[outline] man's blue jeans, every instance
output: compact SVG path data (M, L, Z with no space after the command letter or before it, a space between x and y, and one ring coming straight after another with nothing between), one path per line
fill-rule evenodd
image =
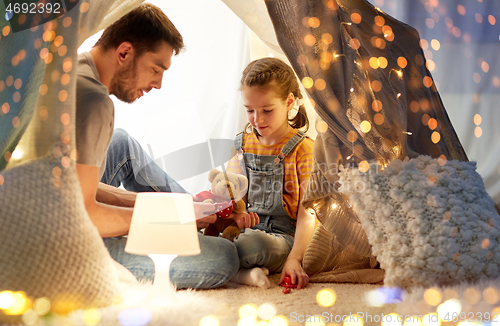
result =
M115 129L107 154L107 164L101 182L117 187L123 184L125 189L137 192L151 192L155 191L168 192L186 192L181 186L167 175L147 154L136 140L129 136L127 132L121 129ZM204 236L199 234L201 253L195 256L178 257L172 261L170 269L170 279L177 288L187 288L204 289L217 287L226 283L239 270L239 261L236 248L233 243L223 238ZM103 238L105 244L113 258L128 269L139 279L154 280L154 262L147 256L134 255L124 252L127 237Z

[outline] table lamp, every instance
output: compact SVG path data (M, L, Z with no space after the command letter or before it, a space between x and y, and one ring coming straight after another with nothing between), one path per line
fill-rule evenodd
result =
M155 276L152 289L154 293L168 293L172 287L170 280L170 265L173 259L179 256L196 255L200 253L200 249L192 197L188 194L164 193L137 193L132 219L125 251L132 254L147 255L153 260L155 268Z

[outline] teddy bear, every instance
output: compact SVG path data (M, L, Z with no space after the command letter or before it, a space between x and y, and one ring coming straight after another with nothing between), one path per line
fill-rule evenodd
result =
M232 241L242 232L234 220L228 218L231 213L243 213L246 209L246 205L242 198L246 192L248 185L248 179L243 175L212 169L209 173L208 179L211 184L211 189L208 191L204 191L196 195L197 199L212 203L216 206L217 221L205 228L204 235L217 236L222 232L222 237Z

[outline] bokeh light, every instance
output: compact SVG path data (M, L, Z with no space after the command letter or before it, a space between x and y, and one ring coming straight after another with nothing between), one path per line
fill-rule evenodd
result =
M376 115L375 113L374 120L375 124L380 125L382 125L383 124L385 119L383 115L381 113L377 113Z
M365 300L368 305L375 307L380 307L386 304L391 304L398 303L402 301L403 292L400 288L390 287L381 287L369 292L365 294Z
M444 155L440 155L438 158L438 163L440 166L444 166L446 164L447 160L446 156Z
M309 77L304 77L302 80L302 82L303 86L307 89L311 88L314 84L313 79Z
M476 138L480 138L482 135L482 128L478 126L477 126L474 131L475 136Z
M381 324L383 326L398 326L402 325L403 319L404 318L396 313L390 313L388 314L383 316L383 318Z
M41 96L42 94L42 96L46 94L48 90L48 86L46 84L42 84L39 88L39 92Z
M435 288L430 288L425 291L423 297L426 303L432 306L436 306L441 303L442 297L441 291L439 289Z
M382 102L378 100L374 100L372 103L372 108L375 112L379 112L383 107Z
M309 46L314 46L315 42L316 44L316 39L313 35L309 34L304 37L304 43Z
M58 53L60 57L61 55L61 57L65 55L66 55L67 51L67 47L64 45L62 45L62 46L58 48Z
M219 322L217 318L217 317L211 315L203 317L200 321L199 326L219 326Z
M438 314L434 312L433 312L423 316L422 321L422 325L425 326L439 326L441 325L441 321L439 318Z
M23 314L21 318L24 324L24 325L29 326L37 324L39 319L39 315L34 311L33 310L29 310L24 313Z
M488 21L491 25L495 25L496 23L496 18L492 15L488 15Z
M436 119L432 118L431 117L428 121L428 127L432 130L436 129L438 125L438 123Z
M362 19L362 17L360 13L355 12L351 14L351 21L356 24L357 24L361 23Z
M10 109L10 105L8 103L4 103L2 106L2 111L5 115L6 114L8 113Z
M324 307L328 307L333 306L336 300L336 293L334 290L327 288L328 289L323 289L318 292L316 298L317 301L320 306Z
M123 310L119 313L118 318L119 322L124 326L142 326L146 325L151 321L152 315L151 311L143 306L142 308L128 309Z
M258 308L256 305L252 304L245 304L247 305L243 305L239 310L239 314L240 318L249 317L255 319L258 315Z
M355 131L352 130L347 133L347 140L350 142L355 142L358 138L358 133Z
M323 133L327 131L328 129L328 124L324 121L319 121L316 125L316 129L318 133Z
M359 171L363 173L367 172L369 169L369 163L365 160L364 160L360 162L358 166Z
M321 315L315 315L311 316L308 316L308 318L306 318L304 326L325 326L325 323Z
M11 86L13 85L14 81L14 79L12 75L11 75L7 77L5 81L6 85L10 87Z
M72 18L71 17L67 17L63 19L63 25L64 27L68 27L70 26L72 22Z
M64 74L62 75L60 80L62 85L66 85L69 84L70 80L70 78L69 74Z
M359 49L359 48L361 44L359 40L355 38L352 38L349 42L350 47L356 50Z
M345 318L344 322L344 326L362 326L364 325L364 321L363 318L357 316L359 315L356 314L352 314Z
M317 79L314 84L315 88L319 90L324 90L326 87L326 83L323 79L319 78L321 79Z
M12 118L12 124L14 128L15 128L19 127L20 123L20 121L19 117L16 116Z
M271 303L265 303L261 305L260 305L258 309L258 315L261 319L268 320L269 320L275 316L277 312L276 307Z
M434 131L431 136L431 141L436 144L441 140L441 137L439 133L440 132Z
M398 66L403 69L406 68L407 64L407 59L404 57L399 57L397 60Z
M459 315L462 310L461 311L462 307L460 300L456 299L450 299L439 305L437 309L437 313L439 318L443 321L446 321L441 318L445 318L445 316L451 316L454 314ZM425 323L424 326L426 326Z
M493 305L494 304L495 304L500 300L498 292L495 288L491 287L487 287L489 288L484 289L483 293L483 297L486 302Z
M481 293L477 290L473 288L468 288L464 291L463 295L465 299L469 304L474 305L478 303L480 301L481 297ZM487 239L486 239L486 240L490 241Z
M17 103L20 101L21 97L21 96L20 92L16 92L12 95L14 96L12 97L14 102Z
M84 315L84 321L86 325L91 326L97 325L101 320L102 317L100 312L98 309L94 308L90 308L90 309L85 310Z
M72 63L71 58L68 58L63 61L63 71L67 73L71 71L72 67Z
M360 125L360 128L363 133L367 133L371 130L371 126L372 127L370 122L365 120L366 121L362 121Z
M2 291L0 294L0 307L6 315L21 315L25 312L31 308L29 306L31 301L27 298L25 293L23 292Z
M310 17L308 20L308 25L313 28L318 28L320 25L320 20L318 18L314 17Z
M466 10L464 6L462 5L458 5L457 8L458 13L463 16L466 14Z
M285 317L281 315L280 315L272 317L269 321L269 326L287 326L288 324L286 317Z
M40 117L41 120L44 121L48 118L48 110L44 107L42 107L39 113Z
M65 100L68 98L68 94L66 90L62 90L58 93L58 97L61 102L67 101Z
M257 323L255 319L250 317L244 317L240 318L237 324L237 326L257 326Z
M35 300L33 304L33 309L37 314L42 316L48 314L50 311L51 306L49 298L43 297Z
M374 92L378 92L382 90L382 83L380 81L376 80L372 82L371 85Z
M79 8L80 12L84 13L88 11L89 9L89 3L85 2L83 2L81 3Z
M427 76L426 75L423 79L423 83L425 87L430 88L432 86L433 82L431 77Z
M480 115L478 114L477 113L474 117L474 122L476 125L480 125L482 123L482 119Z
M405 316L405 319L403 323L404 326L421 326L423 325L422 320L422 316L420 315L415 315L411 316Z

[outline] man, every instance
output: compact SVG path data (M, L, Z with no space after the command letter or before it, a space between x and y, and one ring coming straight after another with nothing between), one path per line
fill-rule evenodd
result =
M142 4L106 29L92 50L79 56L78 69L76 117L77 169L87 212L102 237L112 257L127 268L138 278L154 279L154 265L148 256L131 255L123 251L127 239L122 237L129 231L136 194L100 183L106 164L106 153L113 133L114 121L114 107L109 95L113 94L120 100L131 103L154 88L161 89L163 73L171 66L171 58L183 48L182 37L175 27L159 8L150 4ZM200 236L201 255L175 258L171 266L171 280L179 288L210 288L220 286L229 280L239 268L239 262L236 250L232 243L222 238ZM214 206L206 203L195 203L194 207L198 228L202 228L215 221ZM181 187L170 179L166 182ZM152 190L173 190L164 188Z

